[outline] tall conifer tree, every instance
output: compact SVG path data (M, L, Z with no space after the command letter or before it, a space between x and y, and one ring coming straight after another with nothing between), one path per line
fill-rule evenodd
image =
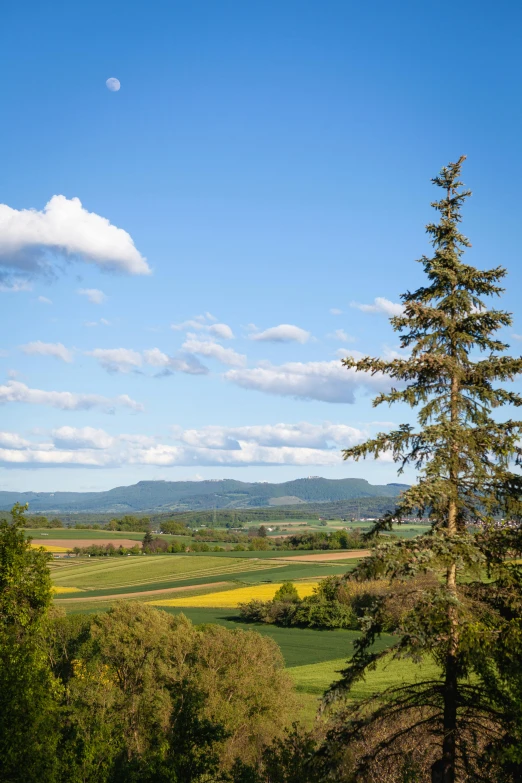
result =
M464 263L462 256L471 243L460 231L461 207L470 194L459 180L464 157L448 165L431 181L442 190L442 198L431 205L440 213L440 221L426 226L435 252L420 259L427 277L427 284L402 296L403 313L390 320L408 356L390 361L369 357L343 360L344 366L366 373L385 373L397 386L375 398L374 405L402 402L417 409L418 429L408 424L344 451L344 458L357 459L391 453L402 470L410 464L418 470L418 482L403 494L397 508L378 522L372 533L388 530L411 515L428 516L432 525L428 533L414 540L378 545L372 557L357 570L356 579L378 574L391 579L391 588L408 583L413 585L396 629L397 641L391 654L434 659L441 671L440 679L419 684L393 694L387 706L370 713L367 708L352 717L338 736L354 741L376 718L424 709L423 724L440 738L439 751L432 751L431 780L452 783L461 777L458 770L471 764L473 737L477 738L475 760L488 726L497 725L501 714L486 691L497 668L483 664L508 622L521 620L506 615L484 594L481 572L490 567L492 590L520 584L504 555L520 547L520 535L514 530L505 541L497 529L499 517L519 518L522 480L516 469L521 457L522 420L499 421L491 412L504 405L521 407L522 397L505 386L522 370L522 359L504 355L508 346L495 335L499 329L512 325L510 313L488 307L485 300L503 293L499 284L507 271L500 266L484 271ZM375 602L356 653L331 696L359 679L385 653L373 653L370 646L385 625L386 599ZM439 578L414 587L412 578L431 570ZM404 724L389 741L404 735ZM481 528L479 535L470 531L470 525Z

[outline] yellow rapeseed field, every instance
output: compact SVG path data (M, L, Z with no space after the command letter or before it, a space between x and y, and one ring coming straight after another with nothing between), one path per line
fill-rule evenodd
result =
M55 545L46 545L48 544L41 545L37 545L33 543L32 546L38 548L43 548L47 551L53 553L65 553L69 551L68 547L64 547Z
M156 606L199 607L216 608L235 608L242 603L247 603L252 600L260 600L265 601L272 600L282 583L271 583L233 589L220 592L196 596L173 598L147 602ZM319 582L308 582L306 583L296 583L296 588L301 599L312 594Z
M52 585L52 592L60 594L65 593L74 593L81 592L83 591L76 587L64 587Z

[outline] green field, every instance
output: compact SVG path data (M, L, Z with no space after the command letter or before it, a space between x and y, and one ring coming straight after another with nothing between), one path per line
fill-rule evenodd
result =
M86 590L134 588L149 584L164 583L168 580L174 582L193 578L197 579L245 571L266 570L273 570L273 566L260 561L251 562L230 557L223 561L203 556L195 557L188 557L184 555L153 555L140 557L97 558L78 560L69 560L59 564L55 563L52 572L53 582L59 586L73 586Z
M320 578L331 575L342 574L356 566L358 559L340 562L325 561L298 563L272 562L272 553L239 552L237 557L231 553L202 553L155 555L135 557L93 558L57 558L50 565L53 582L57 587L76 587L83 591L86 598L139 592L185 586L195 586L224 581L236 582L248 585L264 582Z
M345 660L353 655L353 641L361 635L356 631L338 630L320 630L304 628L284 628L272 625L267 625L255 623L242 623L234 614L234 610L219 609L187 608L157 607L172 614L183 614L196 624L216 623L231 628L256 631L264 636L268 636L276 641L280 647L287 667L301 667L305 665L322 663L333 659L337 660L343 656ZM381 649L389 645L392 637L384 636L375 649Z
M126 582L115 587L93 587L89 588L82 585L79 579L66 579L61 573L59 577L53 574L53 580L56 585L80 587L84 592L83 597L100 597L131 593L137 593L147 590L158 590L181 586L192 586L210 584L222 581L231 581L245 585L256 584L262 582L320 578L325 576L344 573L348 570L346 566L337 564L324 564L319 565L307 564L280 566L278 568L258 566L256 570L254 565L247 562L243 570L226 571L222 568L216 569L211 573L208 569L205 575L198 575L197 569L182 575L172 575L170 579L151 581L149 572L143 572L141 578L149 580L130 585Z
M287 670L295 684L296 690L300 696L301 706L297 719L310 726L316 715L322 696L329 686L340 678L340 672L346 665L346 658L339 658L305 665L290 665ZM380 694L389 688L436 678L438 671L433 663L416 664L409 660L390 660L379 663L374 671L369 671L364 679L355 683L346 696L348 701L356 701ZM383 637L379 642L378 650L389 643L389 637Z
M375 670L368 672L364 680L355 683L350 692L349 698L355 700L366 698L374 694L379 693L392 686L398 686L402 684L411 684L437 676L437 667L432 663L415 664L411 659L390 660L379 663ZM297 666L291 666L288 670L294 680L297 691L315 695L322 695L331 683L339 679L339 671L345 667L346 659L341 658ZM382 649L388 639L383 637Z

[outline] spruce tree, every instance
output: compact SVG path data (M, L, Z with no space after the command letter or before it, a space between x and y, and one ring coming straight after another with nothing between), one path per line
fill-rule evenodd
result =
M503 707L491 694L503 692L498 686L500 651L515 623L520 646L520 614L504 611L493 595L511 590L520 595L520 579L515 566L509 565L506 555L520 550L520 529L498 530L499 518L519 519L522 479L516 469L521 457L522 420L499 421L492 411L502 406L520 407L522 396L505 387L522 369L522 359L504 355L508 347L495 333L511 324L511 314L488 306L488 300L504 292L499 284L507 272L502 266L483 271L463 262L463 255L470 243L460 230L462 204L472 194L459 182L463 157L447 166L431 181L442 190L441 199L431 204L440 214L440 220L427 226L434 254L420 258L427 280L426 285L402 295L403 313L390 320L406 356L389 361L377 358L343 359L344 366L366 373L385 373L396 386L374 399L374 405L404 403L417 410L418 427L407 424L344 451L344 458L357 460L391 453L401 472L408 465L418 470L418 481L402 494L395 512L387 514L374 526L373 535L390 529L412 515L430 518L430 531L417 539L378 544L372 556L355 571L358 579L379 575L392 580L388 597L374 603L353 659L330 694L330 699L364 675L383 655L410 656L417 661L429 657L439 665L441 678L396 690L376 707L352 711L344 724L330 735L330 740L356 741L373 722L395 715L398 729L379 741L379 753L422 724L431 738L431 780L454 783L464 769L480 778L480 754L503 722ZM372 643L386 625L386 606L394 592L405 598L392 652L372 653ZM437 577L423 582L420 577L428 571ZM490 580L486 585L483 578L487 569Z

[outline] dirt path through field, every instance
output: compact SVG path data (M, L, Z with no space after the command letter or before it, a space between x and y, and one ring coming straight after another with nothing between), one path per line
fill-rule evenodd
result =
M370 554L370 550L364 549L359 550L353 550L341 552L329 552L317 554L304 555L294 555L277 558L273 558L276 560L283 560L289 562L310 562L331 561L335 561L365 557Z
M61 598L57 593L55 601L79 602L92 601L101 601L128 598L166 593L180 592L194 590L204 589L208 587L220 587L231 583L225 581L215 582L196 586L192 585L181 586L170 588L158 589L127 593L122 593L110 595L78 597L71 598L65 597Z

